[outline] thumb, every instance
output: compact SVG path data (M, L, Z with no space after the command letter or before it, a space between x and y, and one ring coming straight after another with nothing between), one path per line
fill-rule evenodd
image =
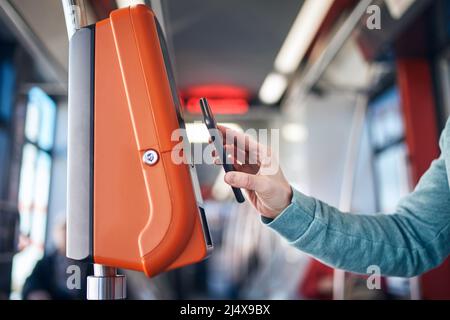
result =
M255 191L261 193L269 189L269 183L264 177L245 173L241 172L233 171L227 173L224 178L225 182L234 187L239 188L243 188L251 191Z

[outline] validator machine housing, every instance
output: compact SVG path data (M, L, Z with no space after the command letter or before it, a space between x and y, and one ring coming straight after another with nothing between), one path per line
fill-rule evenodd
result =
M195 167L187 163L175 164L170 155L178 142L171 140L172 131L184 127L181 107L162 31L153 12L146 5L138 5L113 11L108 18L76 31L70 39L69 62L68 188L67 225L67 256L72 259L94 263L97 271L88 284L88 299L125 298L125 279L109 271L119 268L143 271L149 278L162 272L198 262L206 258L213 247L204 211ZM110 283L102 283L110 277Z

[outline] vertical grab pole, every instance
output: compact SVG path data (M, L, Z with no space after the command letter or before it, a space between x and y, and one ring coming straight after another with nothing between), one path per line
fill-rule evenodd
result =
M346 157L344 165L344 174L342 182L339 204L339 209L344 212L351 212L351 207L355 184L356 168L357 163L364 130L366 114L369 100L367 92L361 92L356 95L355 111L353 117L348 147L346 153ZM333 300L345 300L345 285L346 273L344 270L336 269L334 271L333 284ZM369 84L374 75L374 66L369 66L367 72L367 82Z
M359 154L365 120L366 110L368 101L367 96L363 94L358 94L355 109L353 117L346 158L344 170L344 175L341 188L341 192L339 204L339 209L344 212L350 212L354 187L356 171L356 166ZM346 271L339 269L334 269L333 286L333 300L345 300L345 285Z
M94 275L87 278L87 300L109 300L126 299L126 280L125 276L117 274L117 268L94 264ZM88 25L84 0L62 0L62 2L69 41L75 33L78 30ZM69 82L69 89L71 84Z

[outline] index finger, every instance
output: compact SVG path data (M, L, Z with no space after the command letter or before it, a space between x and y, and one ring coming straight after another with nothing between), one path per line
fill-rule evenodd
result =
M269 151L267 147L257 142L254 138L249 135L239 131L220 125L217 126L222 135L224 145L231 145L235 146L239 150L241 150L249 154L250 159L256 159L259 161L267 156L268 152Z

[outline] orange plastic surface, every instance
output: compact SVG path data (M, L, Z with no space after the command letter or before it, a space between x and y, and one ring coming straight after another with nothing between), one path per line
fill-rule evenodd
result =
M95 45L94 160L94 261L104 265L144 271L149 277L170 269L200 261L208 254L188 166L184 164L176 165L171 161L171 152L177 142L171 141L172 132L179 127L161 50L154 15L146 6L139 5L114 11L109 18L96 24ZM153 166L146 165L141 158L147 149L154 149L159 155L159 161Z

